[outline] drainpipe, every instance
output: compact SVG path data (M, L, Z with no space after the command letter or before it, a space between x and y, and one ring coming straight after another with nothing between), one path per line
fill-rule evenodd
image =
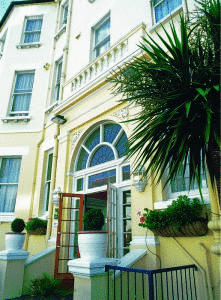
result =
M49 206L48 219L48 223L46 237L46 241L47 243L51 235L52 229L53 213L53 209L52 192L53 192L55 188L56 178L57 160L58 154L58 143L59 145L58 137L60 133L60 125L58 124L56 124L56 132L54 138L55 141L53 154L52 171L51 180L50 193Z
M34 170L33 181L32 185L31 200L29 212L29 218L32 217L33 211L34 201L34 197L36 185L37 172L38 168L39 159L40 147L42 143L44 140L45 132L45 128L43 127L40 140L39 141L37 145L36 156ZM27 250L28 248L29 236L27 233L25 241L24 250Z
M212 291L211 283L210 282L210 277L209 279L205 270L193 257L177 240L177 239L173 237L173 239L176 243L179 248L191 259L200 271L202 273L203 277L203 283L205 284L207 295L207 299L209 300L213 300Z
M64 86L65 81L66 77L67 67L68 53L69 49L70 35L71 23L72 13L73 1L71 0L69 0L68 7L68 14L66 28L66 36L65 43L63 51L63 60L62 65L61 82L60 96L59 98L61 102L63 100Z

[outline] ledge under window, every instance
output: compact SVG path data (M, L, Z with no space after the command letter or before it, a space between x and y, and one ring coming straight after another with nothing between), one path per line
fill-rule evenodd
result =
M12 222L15 218L15 217L14 213L8 213L0 212L0 223L5 222Z
M64 24L59 30L55 36L55 38L54 36L55 40L58 40L61 35L66 31L66 24Z
M21 122L29 122L31 118L30 116L15 116L11 117L7 116L8 117L1 118L1 119L3 123L14 122L14 123Z
M38 48L43 44L39 43L32 43L28 44L20 44L16 45L16 48L19 49L25 49L34 48Z

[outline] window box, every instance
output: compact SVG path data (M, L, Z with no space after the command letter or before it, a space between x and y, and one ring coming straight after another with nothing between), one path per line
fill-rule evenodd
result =
M173 226L169 225L162 229L154 230L152 230L155 235L165 237L185 237L202 236L206 235L208 231L207 220L203 220L199 221L193 222L189 224L183 225L178 229L176 230Z

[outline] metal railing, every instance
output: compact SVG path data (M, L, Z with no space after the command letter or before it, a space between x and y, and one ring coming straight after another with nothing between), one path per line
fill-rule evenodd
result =
M178 300L201 300L199 294L199 289L196 278L197 267L194 265L190 265L152 270L148 270L106 265L104 270L107 271L107 299L110 300Z

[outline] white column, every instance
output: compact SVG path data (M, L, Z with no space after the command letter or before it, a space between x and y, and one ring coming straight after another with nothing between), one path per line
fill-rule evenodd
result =
M83 259L75 259L68 262L69 271L74 275L75 284L74 282L74 295L73 300L96 300L100 299L105 300L107 299L107 275L105 271L105 265L117 265L120 260L109 258L102 258L90 260Z
M9 299L21 296L22 292L24 272L24 265L27 258L28 258L29 252L21 250L5 250L0 252L0 299Z

